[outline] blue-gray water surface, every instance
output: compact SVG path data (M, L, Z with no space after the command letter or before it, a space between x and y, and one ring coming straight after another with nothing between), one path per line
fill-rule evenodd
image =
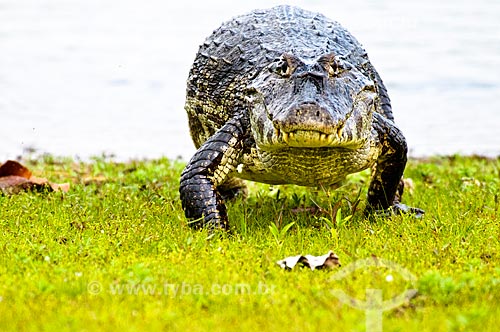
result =
M257 0L242 2L232 0L198 1L127 0L113 1L89 0L0 0L0 159L13 158L29 149L60 155L87 157L104 153L116 155L119 159L168 157L188 159L194 152L183 107L185 94L185 81L199 44L223 21L256 8L271 7L284 1ZM389 89L396 120L407 138L412 156L459 153L495 156L500 154L500 4L497 0L402 1L398 0L369 1L296 0L287 3L320 12L340 22L363 44Z

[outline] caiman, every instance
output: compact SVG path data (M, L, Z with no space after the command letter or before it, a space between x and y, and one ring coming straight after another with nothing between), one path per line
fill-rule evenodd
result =
M265 10L257 10L224 23L210 35L200 47L189 74L185 107L189 122L190 132L197 150L182 173L180 183L180 196L185 214L192 227L229 228L225 202L245 190L243 179L272 184L294 184L304 186L330 186L340 182L348 175L371 167L373 171L366 204L368 213L383 211L390 213L410 212L418 216L423 214L423 210L408 207L400 202L403 186L402 177L407 160L407 144L401 130L395 125L387 90L360 43L338 23L320 14L289 6L280 6Z

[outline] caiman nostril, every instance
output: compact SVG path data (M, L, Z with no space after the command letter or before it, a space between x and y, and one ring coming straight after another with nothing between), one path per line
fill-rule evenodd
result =
M273 125L277 128L279 128L286 132L292 132L296 130L306 130L319 132L327 134L335 133L333 129L337 127L338 120L335 116L335 113L331 113L328 109L313 102L304 102L297 105L294 105L287 110L276 114L273 120Z

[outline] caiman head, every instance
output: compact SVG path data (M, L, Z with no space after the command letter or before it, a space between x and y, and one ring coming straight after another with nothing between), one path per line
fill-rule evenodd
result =
M365 145L371 133L372 118L377 98L375 83L346 60L329 53L313 59L302 59L294 55L285 53L263 68L255 77L247 89L247 96L253 135L258 147L263 150L283 149L288 147L303 148L338 147L338 148L355 149Z

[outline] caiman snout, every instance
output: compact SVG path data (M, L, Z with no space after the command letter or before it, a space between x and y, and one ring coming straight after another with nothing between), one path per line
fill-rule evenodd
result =
M329 132L334 125L333 119L330 113L325 109L314 103L305 103L292 107L287 111L277 115L273 120L273 123L275 127L287 132L300 129L303 130L312 130L325 132Z
M304 103L290 108L285 112L276 115L273 119L273 124L275 128L277 138L281 140L288 145L296 147L319 147L326 146L332 143L335 138L340 134L343 124L333 118L331 113L323 107L311 102L312 103Z

